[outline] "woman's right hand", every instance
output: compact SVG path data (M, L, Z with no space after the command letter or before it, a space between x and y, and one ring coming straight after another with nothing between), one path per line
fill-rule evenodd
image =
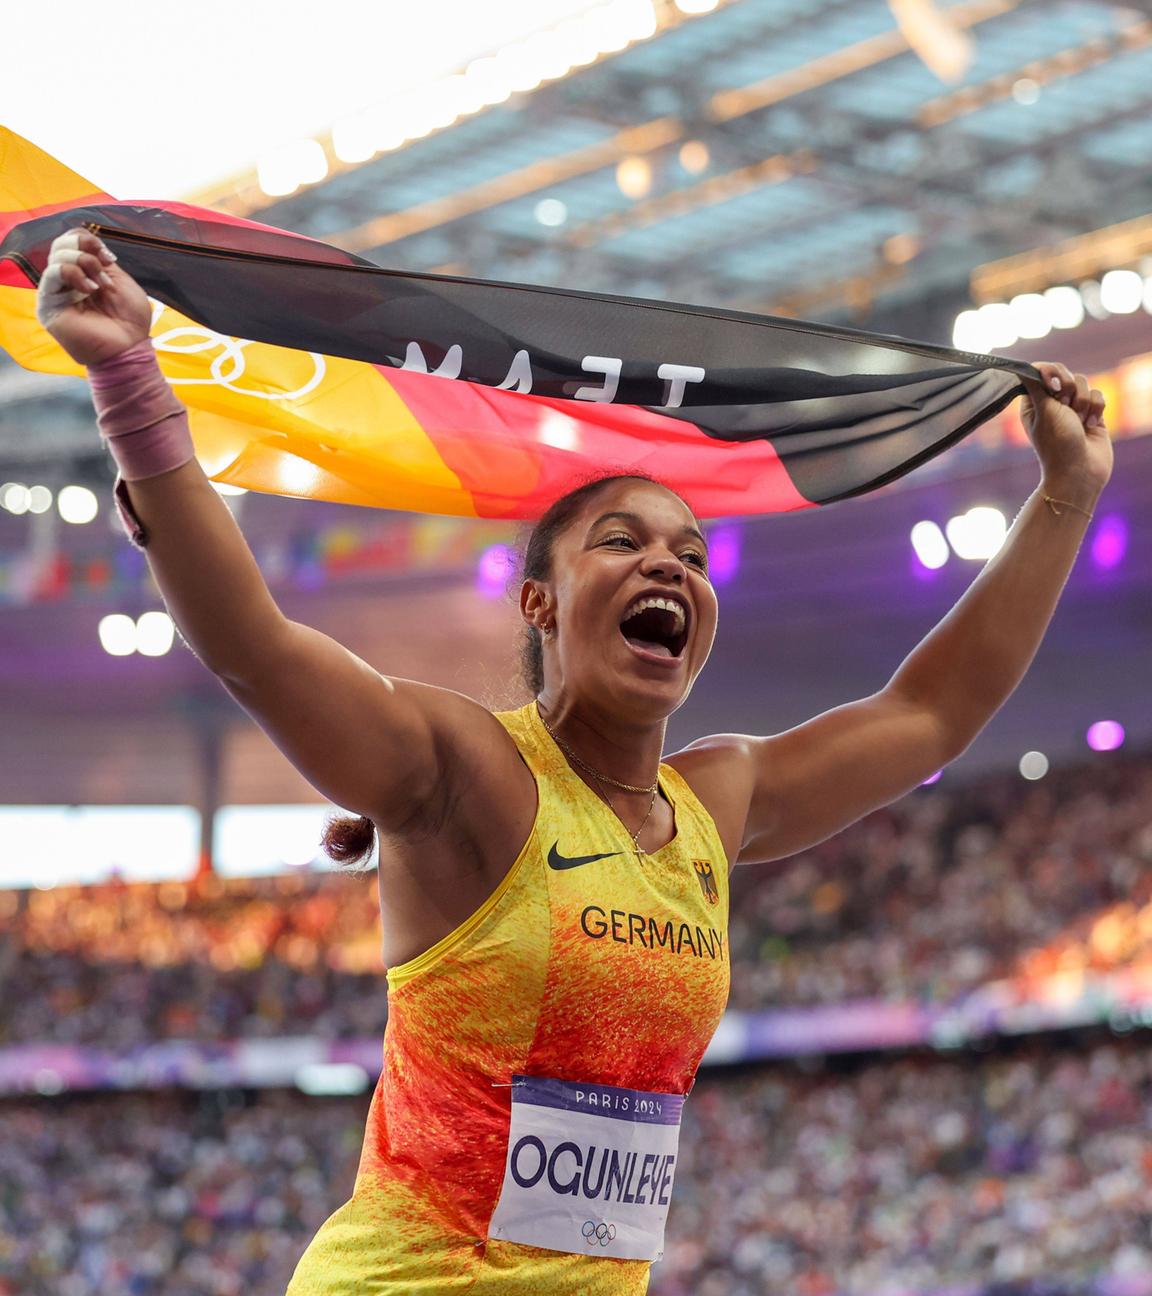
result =
M117 265L115 256L94 233L77 227L56 238L51 246L48 263L40 282L37 297L37 319L75 361L87 367L110 359L149 336L152 314L149 299L135 280Z

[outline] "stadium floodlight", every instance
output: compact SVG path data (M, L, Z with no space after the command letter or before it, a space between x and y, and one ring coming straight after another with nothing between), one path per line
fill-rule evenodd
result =
M917 558L924 567L930 570L936 570L942 567L948 562L950 554L949 546L944 534L934 521L924 520L917 523L911 530L911 542Z
M57 497L57 509L62 519L66 522L79 525L89 523L96 517L99 510L98 498L94 492L82 485L68 485L61 489Z
M968 560L988 560L1001 549L1007 534L1007 518L998 508L981 506L969 509L965 514L952 517L946 524L945 530L948 542L958 557Z
M173 645L175 630L173 622L167 612L154 610L142 614L135 623L135 649L144 656L159 657L168 653Z
M954 322L951 345L960 350L982 354L986 354L989 348L987 331L981 320L979 311L975 309L968 309L959 313Z
M49 488L43 485L34 485L28 491L28 511L34 514L42 514L51 509L53 501L53 493Z
M291 195L298 186L297 170L291 146L283 146L269 151L259 157L257 164L257 180L262 191L269 197L277 197Z
M1111 314L1131 314L1139 310L1142 303L1144 289L1143 278L1134 270L1112 270L1105 274L1100 283L1100 301L1103 308Z
M113 613L101 618L98 627L98 634L101 645L106 653L113 656L123 657L131 655L136 651L137 641L137 633L136 624L130 616L122 613Z
M637 155L631 155L621 160L616 169L616 180L621 193L631 199L640 199L647 195L652 186L652 168L648 158Z
M15 515L21 515L28 512L30 504L30 492L28 487L22 483L14 482L9 482L0 487L0 506Z
M337 121L332 127L332 148L338 159L349 164L363 163L373 158L377 150L374 124L369 114L361 113Z
M1014 327L1020 338L1031 339L1040 339L1048 335L1053 327L1050 308L1044 296L1039 293L1026 293L1015 296L1008 304L1012 314Z
M693 16L712 12L718 6L718 0L675 0L676 6L685 15Z
M995 302L982 305L977 313L981 324L986 333L988 351L1010 347L1016 343L1019 337L1011 307L1007 303Z
M1085 312L1083 299L1075 287L1065 285L1048 288L1043 295L1049 309L1051 321L1054 328L1063 329L1077 328L1083 323Z
M568 217L568 210L566 204L556 198L545 198L537 203L534 210L535 219L542 225L549 227L557 227L563 225Z

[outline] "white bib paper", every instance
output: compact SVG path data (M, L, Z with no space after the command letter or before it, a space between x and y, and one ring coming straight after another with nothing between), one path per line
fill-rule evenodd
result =
M561 1251L649 1261L660 1259L676 1161L683 1096L527 1076L514 1076L507 1161L501 1194L488 1228L490 1237Z

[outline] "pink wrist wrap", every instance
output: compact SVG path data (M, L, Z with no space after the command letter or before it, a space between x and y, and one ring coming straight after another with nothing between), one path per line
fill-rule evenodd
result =
M87 369L101 433L124 480L130 482L154 477L184 465L195 457L188 424L187 411L174 394L157 363L151 340L145 339L112 358Z

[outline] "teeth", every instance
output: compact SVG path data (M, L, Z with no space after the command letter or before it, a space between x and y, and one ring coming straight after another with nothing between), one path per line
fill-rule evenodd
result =
M635 601L628 610L623 619L625 620L647 609L652 608L669 611L675 614L678 629L683 627L685 623L685 612L680 603L674 600L657 597L644 597Z

